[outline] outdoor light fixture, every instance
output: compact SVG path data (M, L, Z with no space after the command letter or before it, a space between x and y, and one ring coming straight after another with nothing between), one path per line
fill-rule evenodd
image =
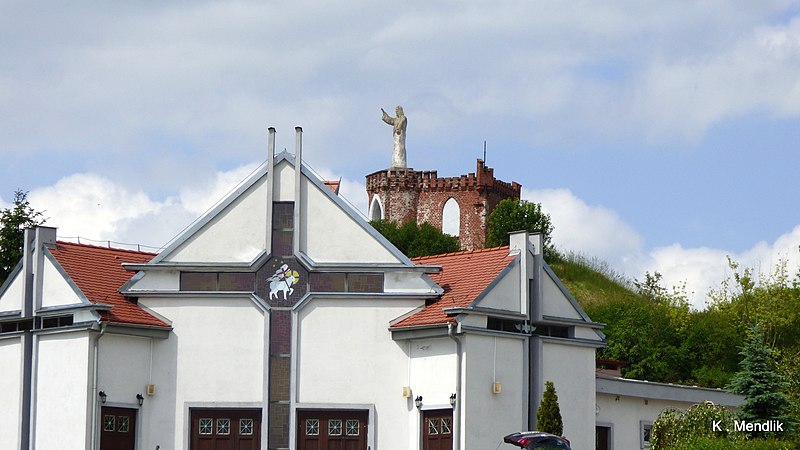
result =
M454 407L456 403L456 395L454 392L450 397L450 403L451 407Z
M417 408L421 408L423 399L424 398L420 395L421 396L417 396L414 401Z
M143 405L144 399L143 395L140 393L136 395L137 401L138 401L138 405L141 406Z
M100 399L101 403L105 404L106 403L107 395L104 391L100 391L98 394L98 395Z

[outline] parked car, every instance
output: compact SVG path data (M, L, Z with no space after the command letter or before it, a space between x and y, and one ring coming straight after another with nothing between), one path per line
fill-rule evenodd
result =
M557 436L552 434L536 431L513 433L504 437L504 442L508 443L527 450L533 449L542 450L571 450L570 443L567 439L562 436Z

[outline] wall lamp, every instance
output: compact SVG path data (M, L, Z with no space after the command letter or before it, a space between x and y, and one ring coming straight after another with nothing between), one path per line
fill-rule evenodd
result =
M136 395L136 398L138 402L138 405L141 406L143 405L144 399L143 395L140 393Z
M107 394L104 392L106 391L100 391L98 394L99 397L102 404L105 404L107 399Z
M449 399L451 407L454 407L456 403L456 393L452 393Z
M421 408L423 401L423 397L420 395L421 396L417 396L414 401L417 408Z

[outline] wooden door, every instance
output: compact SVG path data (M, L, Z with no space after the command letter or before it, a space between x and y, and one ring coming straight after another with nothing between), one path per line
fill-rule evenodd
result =
M440 410L429 410L423 411L422 431L423 439L423 450L451 450L453 446L452 439L452 433L453 409L442 409Z
M609 443L610 433L610 427L596 426L596 450L608 450L610 447Z
M367 450L368 412L363 410L299 410L297 424L298 450Z
M191 409L191 450L256 450L260 448L261 423L261 410L255 409Z
M102 406L101 411L101 423L100 450L134 450L136 439L136 409Z

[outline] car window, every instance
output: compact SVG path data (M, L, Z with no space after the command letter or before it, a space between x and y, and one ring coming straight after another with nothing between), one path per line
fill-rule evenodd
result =
M569 450L570 448L567 444L560 440L552 439L547 439L535 443L528 449L543 450Z

